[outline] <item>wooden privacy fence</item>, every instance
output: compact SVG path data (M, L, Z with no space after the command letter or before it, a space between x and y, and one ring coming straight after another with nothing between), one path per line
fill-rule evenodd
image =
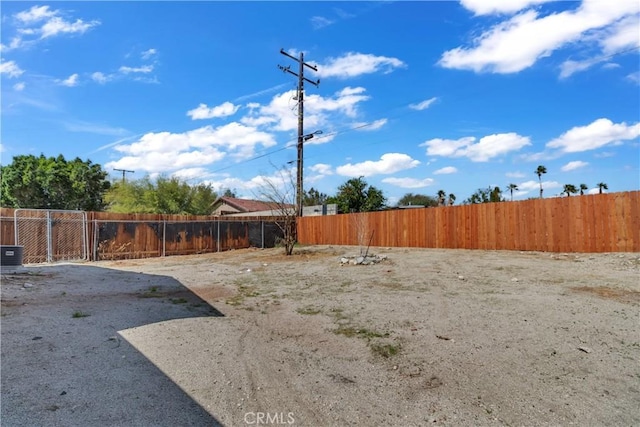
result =
M141 258L176 255L185 255L255 247L273 247L282 233L277 225L278 217L221 217L182 215L142 214L117 214L106 212L86 212L86 218L80 230L76 229L72 237L68 232L64 233L64 246L59 241L63 235L58 231L59 226L50 214L44 215L44 211L28 210L33 217L26 218L26 214L18 216L15 209L0 208L0 243L4 245L24 245L24 263L77 259L66 256L71 253L85 253L80 259L96 260ZM19 230L20 221L31 220L27 231L22 226L17 243L15 230ZM58 253L64 248L65 253Z
M640 252L640 191L518 201L454 206L448 207L402 209L376 212L300 218L298 222L298 240L303 244L363 245L401 247L446 248L565 252Z

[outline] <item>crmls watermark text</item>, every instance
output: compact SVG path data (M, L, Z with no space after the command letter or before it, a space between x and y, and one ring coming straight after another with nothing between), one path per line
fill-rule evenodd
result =
M269 413L271 412L247 412L244 416L244 420L246 424L251 425L293 425L295 422L294 413L290 412L289 413L279 412Z

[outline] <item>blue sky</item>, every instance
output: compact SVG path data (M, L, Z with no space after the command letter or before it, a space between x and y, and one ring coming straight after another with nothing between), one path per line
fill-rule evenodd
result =
M543 181L545 198L561 194L564 184L586 184L593 193L598 182L607 182L610 191L639 190L640 134L640 3L636 0L589 0L566 2L539 0L465 0L408 2L2 2L1 57L1 164L20 154L77 157L99 163L116 178L122 175L113 168L135 170L127 179L176 175L193 183L211 183L216 189L231 188L240 196L254 197L267 179L275 179L280 168L295 168L297 124L296 77L279 70L278 64L297 71L297 63L279 52L281 48L317 67L317 73L307 68L304 76L321 82L319 86L305 85L305 133L324 132L304 143L304 185L333 196L341 183L358 176L382 190L391 205L408 192L433 195L440 189L462 201L479 188L517 184L514 200L538 196L537 165L547 166Z

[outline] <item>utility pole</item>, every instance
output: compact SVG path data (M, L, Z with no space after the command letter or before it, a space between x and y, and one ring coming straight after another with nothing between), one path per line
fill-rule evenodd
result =
M133 173L136 171L121 169L117 169L115 168L112 170L117 171L121 171L122 173L122 181L123 185L125 181L125 174L128 173Z
M315 86L319 86L320 80L314 81L308 79L304 77L304 68L305 66L317 72L317 68L304 62L304 53L300 51L299 58L293 56L281 49L280 53L298 62L299 66L298 74L290 70L290 66L284 67L279 65L278 67L282 70L298 77L297 95L298 107L298 127L297 150L297 195L296 199L297 211L297 215L301 217L303 213L303 144L306 140L311 139L316 132L308 135L304 135L303 125L304 117L304 82L307 81Z

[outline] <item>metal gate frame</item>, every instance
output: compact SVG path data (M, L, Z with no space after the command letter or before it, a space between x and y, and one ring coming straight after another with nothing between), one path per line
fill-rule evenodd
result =
M29 257L37 257L44 258L46 252L46 261L39 261L50 263L56 261L63 261L88 260L87 215L85 211L67 210L16 209L14 212L14 222L15 240L17 245L24 246L24 255L25 263L29 263ZM71 251L60 254L57 246L54 251L54 227L58 224L77 223L79 226L78 233L74 234L73 228L70 234L75 243L80 243L79 248L73 247ZM37 237L29 239L28 231L25 233L20 233L20 219L36 221L40 223L45 222L46 251L41 251L41 242L37 242ZM23 212L35 212L39 215L31 215L19 216ZM36 228L35 232L40 231ZM73 217L77 214L77 218ZM31 255L35 252L36 255Z

